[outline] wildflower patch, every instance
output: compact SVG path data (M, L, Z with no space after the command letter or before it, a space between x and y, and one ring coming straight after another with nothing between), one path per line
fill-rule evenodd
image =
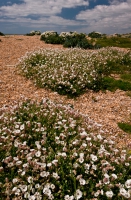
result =
M93 125L90 120L84 120L81 115L68 106L51 102L49 99L44 99L39 103L27 100L11 107L9 112L6 107L1 108L0 113L0 186L1 194L0 199L34 199L38 200L49 199L60 200L96 199L129 199L131 196L131 156L127 154L126 150L120 150L115 147L115 143L112 138L106 138L98 132L93 131Z

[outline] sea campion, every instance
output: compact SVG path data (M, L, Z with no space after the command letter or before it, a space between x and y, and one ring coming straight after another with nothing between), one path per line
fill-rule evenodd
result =
M28 100L12 106L9 110L6 106L0 109L0 150L1 154L0 159L0 186L1 194L0 199L32 199L36 200L51 199L57 200L59 199L68 200L103 199L112 199L116 200L129 199L131 198L131 156L127 154L126 150L117 149L113 138L107 138L103 135L99 134L100 126L94 127L91 120L86 116L82 116L68 105L65 105L53 102L48 99L43 99L40 103Z

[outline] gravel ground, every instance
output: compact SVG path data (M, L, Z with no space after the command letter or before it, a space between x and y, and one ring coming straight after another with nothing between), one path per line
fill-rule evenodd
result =
M40 89L34 86L30 80L26 80L24 77L20 76L16 70L15 65L18 61L19 58L23 56L27 52L37 49L42 48L64 48L60 45L54 45L46 44L40 40L40 36L30 36L14 35L9 36L0 36L1 41L0 44L0 107L7 105L7 107L17 101L21 101L23 97L33 99L39 101L43 98L47 97L56 102L61 102L65 104L69 104L76 110L93 120L96 125L98 125L103 132L107 136L105 137L110 137L111 135L115 136L117 143L119 147L123 147L123 146L131 148L131 135L127 134L120 130L117 124L119 122L126 122L131 121L130 117L131 109L131 98L123 91L118 90L115 92L106 91L105 93L100 92L96 93L89 91L79 97L75 99L69 99L65 96L61 96L54 92L49 91L51 90Z

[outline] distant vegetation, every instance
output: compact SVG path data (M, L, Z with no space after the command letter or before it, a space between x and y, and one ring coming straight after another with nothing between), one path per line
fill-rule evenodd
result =
M95 47L100 48L109 46L107 47L114 47L127 48L131 48L131 33L127 34L116 34L110 35L102 34L98 32L94 32L94 31L90 33L89 32L88 37L90 37L92 39L91 42L94 43Z
M77 47L85 49L98 49L104 47L114 47L127 48L131 48L131 33L127 34L117 34L111 35L101 34L100 32L96 32L94 31L88 34L88 35L84 33L70 32L61 32L59 35L57 32L53 31L47 31L43 33L42 32L40 39L49 44L61 44L65 47L69 47L67 48L74 47L72 48Z
M54 44L61 44L65 47L71 48L72 46L73 48L76 47L86 49L90 49L94 48L92 44L87 40L86 36L87 35L83 33L71 32L61 32L61 34L56 33L58 32L52 31L47 31L41 34L41 38L39 38L45 42L45 43Z
M5 35L1 32L0 31L0 36L4 36Z
M32 36L37 35L41 35L41 32L39 31L31 31L31 32L26 34L26 36Z

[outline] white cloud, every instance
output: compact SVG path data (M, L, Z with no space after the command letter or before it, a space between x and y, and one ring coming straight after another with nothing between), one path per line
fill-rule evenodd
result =
M4 6L0 7L0 15L3 16L13 17L20 16L25 16L37 14L44 16L48 16L57 14L61 12L62 8L70 8L78 6L88 6L88 1L82 0L62 0L24 0L24 3L17 5L19 4L14 4L10 6Z
M124 29L127 30L125 29L131 30L131 22L130 24L131 18L131 0L129 0L126 2L120 2L120 0L118 5L118 0L113 0L111 4L107 6L105 5L99 5L97 6L93 9L88 9L85 11L80 12L76 17L77 21L78 20L86 21L87 23L88 29L97 31L106 32L111 32L111 30L119 33L124 31Z
M56 16L61 13L63 7L64 8L71 8L79 6L88 6L89 2L86 0L37 0L23 0L25 1L21 4L15 4L11 5L3 6L0 7L0 22L6 22L18 24L21 26L26 27L41 27L46 27L47 29L51 27L60 26L65 28L67 26L79 26L79 22L76 20L65 19L61 17ZM36 21L35 19L36 16Z
M6 23L6 22L18 25L25 28L30 27L35 29L40 28L44 28L47 30L54 29L59 31L57 32L64 31L62 30L68 31L75 30L79 32L84 32L88 33L92 31L98 31L104 33L113 33L115 32L120 33L127 32L131 32L131 0L109 0L110 5L98 5L92 9L88 9L79 13L74 20L65 19L57 15L61 13L62 8L73 8L79 6L83 6L87 7L90 1L93 1L97 3L97 0L24 0L22 4L16 4L4 6L0 6L0 22ZM35 16L37 17L35 21Z

